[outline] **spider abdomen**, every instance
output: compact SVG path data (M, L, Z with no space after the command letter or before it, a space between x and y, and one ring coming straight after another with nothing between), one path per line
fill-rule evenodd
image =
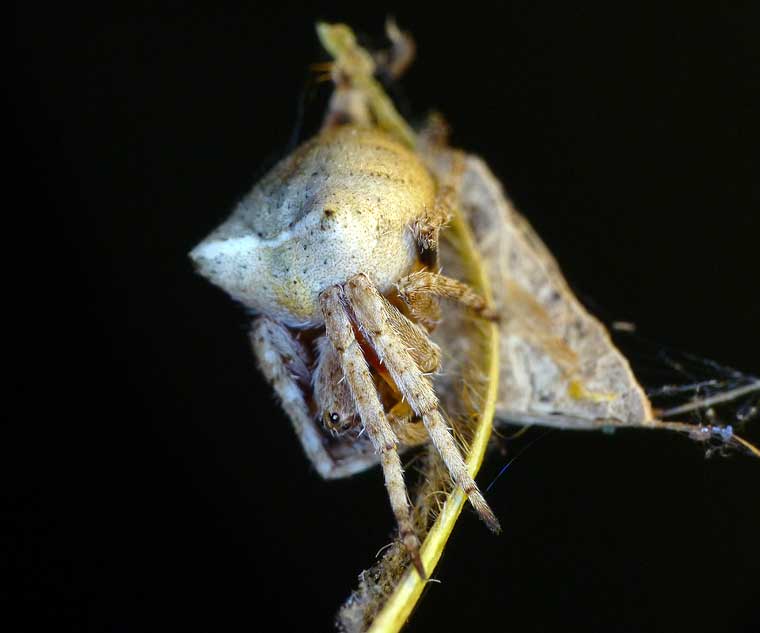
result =
M410 270L417 257L414 237L409 226L435 204L435 182L417 156L383 133L369 128L344 126L327 130L305 143L274 167L237 206L230 217L190 253L201 273L249 308L292 326L314 326L322 323L318 302L319 293L331 285L343 283L353 275L364 272L383 293Z

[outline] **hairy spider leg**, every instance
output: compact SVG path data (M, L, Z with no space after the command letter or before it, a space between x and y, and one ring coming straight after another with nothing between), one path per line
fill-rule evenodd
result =
M419 368L399 337L395 336L387 315L387 304L366 276L360 273L351 278L345 285L346 296L362 331L390 373L399 389L414 411L421 418L434 445L438 451L455 483L460 486L481 518L492 531L499 532L501 526L469 473L451 432L445 424L438 408L439 403L430 381Z
M398 441L386 417L361 348L357 341L344 303L342 289L337 285L324 291L320 296L320 303L324 318L327 335L337 353L361 420L376 451L380 454L386 487L393 512L398 523L401 540L409 553L413 563L421 577L426 578L419 552L420 543L415 533L402 468L397 449Z

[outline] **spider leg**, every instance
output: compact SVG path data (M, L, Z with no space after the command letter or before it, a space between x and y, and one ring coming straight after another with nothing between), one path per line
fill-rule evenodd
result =
M358 274L350 279L345 286L345 291L363 334L369 341L388 370L399 389L414 411L422 420L432 441L442 458L455 483L461 487L485 524L495 532L500 531L499 523L470 475L453 437L438 409L438 401L430 381L419 368L399 337L395 333L387 316L385 305L381 296L364 274Z
M304 387L309 385L309 373L306 353L302 346L284 326L266 317L260 317L254 320L249 336L253 350L261 370L281 401L282 406L290 419L305 452L322 477L330 478L347 475L325 449L319 429L315 425L304 397Z
M419 552L420 543L415 533L402 468L397 449L398 441L386 417L361 348L355 337L344 303L341 288L335 285L320 294L320 303L325 323L327 335L337 354L359 415L376 452L380 454L386 487L393 512L398 523L401 540L408 551L414 565L421 577L426 578Z
M441 350L428 336L423 328L409 319L382 296L382 301L389 324L395 334L401 341L404 347L408 351L418 368L425 373L436 373L441 367ZM400 442L407 446L414 446L425 442L430 438L423 424L414 421L414 412L408 403L404 400L395 383L385 369L382 376L387 378L389 383L400 399L386 414L389 421Z
M392 329L402 340L406 349L422 372L429 373L439 371L441 362L441 349L429 337L422 327L409 319L384 298L380 296L386 316Z
M427 271L417 271L401 279L397 285L399 296L408 307L412 315L427 327L438 321L440 313L436 299L438 297L456 301L471 309L477 314L485 318L494 318L493 312L488 307L484 298L473 290L469 285L455 279Z

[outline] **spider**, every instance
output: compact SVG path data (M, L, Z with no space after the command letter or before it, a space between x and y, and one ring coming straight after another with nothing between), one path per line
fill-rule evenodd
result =
M377 69L370 57L351 60L351 72L337 62L330 69L335 88L321 131L274 167L236 207L230 217L189 253L200 273L255 313L249 337L260 368L279 398L307 455L323 478L343 477L380 463L401 540L419 574L425 577L398 451L430 441L435 446L456 485L460 486L485 524L497 533L500 525L467 469L463 457L442 415L430 376L441 368L441 352L429 335L441 317L439 298L457 301L484 318L490 318L487 302L464 283L437 273L439 233L450 217L451 188L427 168L421 156L379 126L368 95L356 79ZM392 54L386 59L389 72L404 66ZM394 43L408 52L400 35Z

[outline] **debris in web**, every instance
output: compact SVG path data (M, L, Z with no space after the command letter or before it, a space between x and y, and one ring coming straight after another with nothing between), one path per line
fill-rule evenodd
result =
M760 377L695 354L676 350L647 339L634 331L614 329L625 334L627 351L636 373L642 376L646 393L652 403L655 416L673 430L687 433L691 439L705 444L706 457L728 454L735 450L760 457L760 450L746 439L756 430L751 423L757 420L760 413Z

